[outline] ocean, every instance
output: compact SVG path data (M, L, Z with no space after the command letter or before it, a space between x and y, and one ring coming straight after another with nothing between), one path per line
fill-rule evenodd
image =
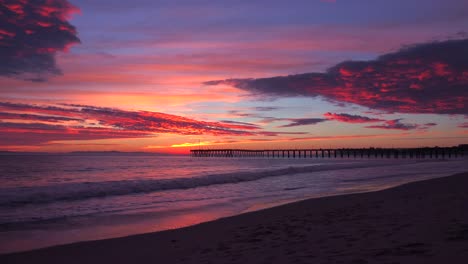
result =
M56 154L52 155L0 155L0 253L20 251L74 242L109 238L178 228L285 203L309 198L380 190L409 182L444 176L468 170L467 158L444 160L422 159L357 159L298 158L294 159L272 158L196 158L188 156L168 156L124 154Z

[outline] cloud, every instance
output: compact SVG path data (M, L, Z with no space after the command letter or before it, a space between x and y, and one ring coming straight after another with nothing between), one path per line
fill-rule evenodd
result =
M468 38L418 44L405 47L396 52L385 54L372 61L346 61L333 66L324 73L317 72L294 75L254 79L230 79L205 82L204 85L214 85L225 84L233 86L259 96L267 96L276 98L297 96L314 97L319 97L335 102L351 103L386 112L415 113L460 114L468 114L468 107L466 103L468 96Z
M329 119L317 118L297 118L295 119L283 119L290 121L290 123L285 125L280 126L278 126L283 128L300 126L309 125L314 125L328 120Z
M302 135L309 134L306 132L287 132L269 131L260 131L262 132L258 132L257 135L272 137L274 137L282 135Z
M229 109L228 114L233 115L239 117L256 117L259 115L249 113L245 113L237 110L230 110Z
M382 119L365 117L365 116L347 114L343 113L339 114L333 113L328 112L323 115L329 120L335 120L340 122L361 124L359 123L370 123L383 122L379 125L366 126L366 128L382 129L395 130L411 130L415 129L424 130L430 129L432 127L437 125L436 123L414 124L407 124L400 122L403 119L386 120Z
M280 108L278 107L255 107L254 110L256 111L267 112L275 110L277 110Z
M145 131L153 133L171 133L187 135L200 135L204 134L221 135L247 135L251 133L245 131L237 130L238 125L226 124L215 122L211 122L199 121L192 119L179 116L156 112L142 111L126 111L113 108L107 108L88 106L80 106L80 112L87 117L98 120L100 124L128 130Z
M458 127L461 128L468 128L468 122L464 122L466 123L459 124Z
M258 122L262 124L269 124L274 122L287 120L288 119L280 118L265 116L259 116L257 117L261 119Z
M249 130L260 129L260 126L259 126L255 124L244 122L235 121L227 120L222 120L220 121L221 123L230 124L232 128L233 126L233 125L240 129L245 129Z
M156 112L142 111L130 111L113 108L107 108L82 105L65 104L61 105L40 105L0 102L0 145L9 145L12 141L16 144L42 143L59 140L75 140L121 138L135 138L155 135L161 133L165 133L185 135L202 135L206 134L215 135L257 135L249 130L259 129L259 127L235 122L207 122L179 116Z
M350 135L346 135L326 136L321 136L301 137L287 139L290 141L312 140L328 140L345 139L349 139L370 138L376 138L397 137L406 136L409 134L405 133L400 133L396 134L378 134Z
M24 120L45 121L50 122L67 121L79 121L82 119L73 118L62 116L50 116L40 115L21 113L16 113L0 112L0 120L8 120L12 119L17 120L21 120L26 121Z
M0 122L0 146L18 145L37 145L55 141L66 140L89 140L100 139L123 138L135 138L148 136L148 133L137 131L130 131L118 130L110 128L88 127L81 126L69 127L65 125L36 123L30 123L26 124L11 122Z
M154 137L159 134L200 135L231 136L255 136L276 137L282 135L304 135L308 132L298 132L264 131L260 126L251 123L227 120L216 122L201 121L185 117L156 112L142 111L131 111L114 108L98 107L86 105L72 104L42 105L5 102L0 102L0 146L20 146L48 144L65 140L90 140L124 138L131 138ZM293 121L299 124L313 123L314 119L288 119L284 118L280 121ZM320 118L314 121L319 122Z
M365 117L365 116L354 115L342 113L341 114L333 113L328 112L323 115L329 120L334 120L342 122L351 123L365 123L380 122L385 121L385 120L374 118Z
M424 126L429 126L427 127L435 126L438 124L436 123L425 123Z
M409 124L401 123L400 120L402 119L397 119L393 120L388 120L384 122L386 123L382 125L378 125L366 126L366 128L384 129L393 130L411 130L420 128L420 126L416 124Z
M72 13L78 11L78 9L65 0L20 0L16 1L6 0L0 0L0 76L24 79L35 81L44 81L48 76L61 74L60 69L56 66L55 55L58 51L66 51L72 44L79 43L76 30L67 20Z

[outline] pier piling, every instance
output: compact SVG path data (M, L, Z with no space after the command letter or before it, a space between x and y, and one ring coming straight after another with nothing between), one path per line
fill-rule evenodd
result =
M465 144L457 147L443 147L409 148L348 148L326 149L266 149L262 150L244 149L195 149L190 151L192 157L197 157L214 158L218 157L227 158L308 158L312 159L315 158L352 158L373 158L415 159L439 159L464 157L465 153L468 149Z

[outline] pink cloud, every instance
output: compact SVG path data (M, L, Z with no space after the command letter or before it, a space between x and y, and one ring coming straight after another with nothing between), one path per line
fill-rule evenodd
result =
M386 123L382 125L378 125L366 126L366 128L386 129L389 130L410 130L419 128L419 125L413 124L409 124L401 123L400 120L402 119L397 119L393 120L388 120L384 122Z
M115 108L107 108L82 105L37 105L0 102L0 119L1 135L0 144L9 146L13 142L26 144L31 142L42 143L54 140L72 140L119 138L133 138L151 136L162 133L186 135L234 135L238 136L253 135L250 131L259 129L259 127L233 122L207 122L179 116L156 112L144 111L128 111Z

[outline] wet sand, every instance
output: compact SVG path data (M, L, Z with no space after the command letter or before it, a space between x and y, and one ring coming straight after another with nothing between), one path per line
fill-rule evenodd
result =
M311 199L218 220L180 229L112 239L77 243L20 253L0 255L0 263L217 263L419 263L468 263L468 172L451 176L406 184L398 187L376 192Z

